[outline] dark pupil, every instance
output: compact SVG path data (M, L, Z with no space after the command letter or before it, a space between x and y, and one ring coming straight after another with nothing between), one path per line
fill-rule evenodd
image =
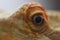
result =
M43 19L41 16L42 15L36 15L32 17L32 20L34 24L38 25L42 24L44 20Z
M35 19L35 22L39 24L42 20L43 19L39 16L38 15Z

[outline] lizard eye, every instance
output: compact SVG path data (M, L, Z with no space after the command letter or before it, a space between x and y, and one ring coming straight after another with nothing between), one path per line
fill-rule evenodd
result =
M41 15L33 15L32 18L32 22L37 25L39 25L43 23L44 21L44 20Z

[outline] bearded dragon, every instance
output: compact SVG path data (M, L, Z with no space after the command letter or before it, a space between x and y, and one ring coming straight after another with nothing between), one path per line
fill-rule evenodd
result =
M51 40L60 40L60 32L55 31L51 29L49 25L48 16L43 6L38 3L32 2L33 3L29 3L25 4L14 13L9 17L6 19L1 19L0 22L0 40L41 40L39 39L40 37L38 36L44 35L50 39Z

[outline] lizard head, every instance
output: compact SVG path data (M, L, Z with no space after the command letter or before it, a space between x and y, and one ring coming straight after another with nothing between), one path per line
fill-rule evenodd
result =
M23 5L16 13L17 14L15 14L11 17L15 20L16 19L18 19L16 23L18 24L21 29L22 27L24 31L24 28L27 28L25 30L29 32L30 33L40 33L40 34L45 32L45 31L49 29L48 22L48 17L45 10L43 6L38 3L32 2L34 3L28 3ZM19 22L20 22L20 23L19 24ZM22 26L21 27L21 25L22 25Z
M23 18L24 23L23 23L25 27L29 29L30 31L38 33L42 33L48 29L48 17L45 10L40 4L36 3L30 3L23 5L24 6L20 9L21 15L22 13L24 17Z

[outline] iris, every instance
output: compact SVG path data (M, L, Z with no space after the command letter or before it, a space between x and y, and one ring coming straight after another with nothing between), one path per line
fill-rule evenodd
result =
M42 15L35 15L33 16L32 17L32 22L37 25L38 25L42 24L44 20L41 16Z

